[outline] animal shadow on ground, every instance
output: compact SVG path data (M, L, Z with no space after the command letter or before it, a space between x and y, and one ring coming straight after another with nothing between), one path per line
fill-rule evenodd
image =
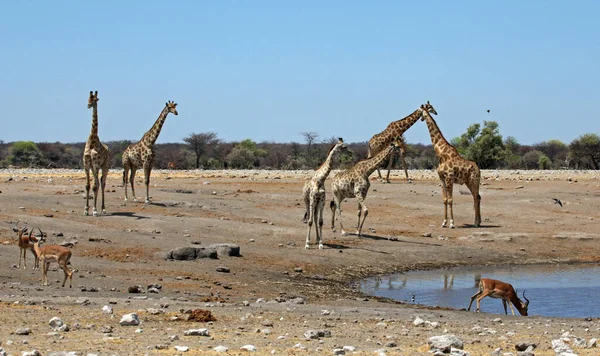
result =
M149 217L145 216L141 216L137 215L136 216L134 212L115 212L111 213L111 216L119 216L130 217L138 219L149 219Z
M490 228L488 229L495 228L500 228L503 226L497 225L483 225L483 224L478 227L479 228ZM459 228L478 228L473 224L464 224Z

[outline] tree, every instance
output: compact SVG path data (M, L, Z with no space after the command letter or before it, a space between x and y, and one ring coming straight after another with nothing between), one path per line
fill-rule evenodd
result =
M567 158L568 154L568 147L564 143L559 140L553 139L554 140L544 141L534 145L534 148L542 152L550 159L552 167L559 168L563 166Z
M483 121L484 127L480 130L480 124L474 124L470 126L464 134L459 137L452 140L452 142L459 152L468 159L476 162L480 169L485 169L496 168L510 156L510 151L505 148L502 138L499 132L499 126L497 122L493 121Z
M236 145L232 150L227 156L227 160L229 167L233 168L246 169L250 169L258 167L260 164L259 158L263 157L267 155L267 151L263 149L258 148L256 143L250 139L245 139Z
M521 145L514 136L509 136L504 139L504 146L510 153L505 160L509 169L514 169L522 167L522 159L520 155Z
M9 149L10 154L7 158L10 164L20 166L26 165L31 168L40 164L43 158L42 154L35 143L31 141L17 141L12 144Z
M217 134L214 132L207 132L203 133L195 134L193 133L182 140L187 143L195 154L196 155L195 166L196 169L200 168L200 159L204 156L208 149L220 143L221 140L217 138Z
M574 164L576 169L582 169L589 168L597 170L600 169L600 136L593 133L587 133L572 141L569 147L569 158Z

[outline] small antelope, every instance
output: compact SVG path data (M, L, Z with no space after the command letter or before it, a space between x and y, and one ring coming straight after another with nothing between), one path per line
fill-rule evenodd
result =
M39 268L39 262L36 254L33 247L34 247L33 243L39 240L33 236L33 230L27 235L28 228L27 227L27 221L24 226L20 229L18 225L21 220L19 219L13 228L13 231L17 233L18 239L18 245L20 249L19 256L19 262L17 268L20 268L21 260L23 260L24 266L23 268L26 269L26 253L29 249L34 255L34 270Z
M57 245L46 245L41 247L39 246L40 242L45 242L45 236L39 228L41 236L39 240L34 243L34 249L38 257L42 264L42 286L48 286L47 274L48 268L51 262L56 262L64 272L64 279L62 285L64 288L67 278L69 278L70 288L72 288L72 278L73 272L67 266L73 253L68 248Z
M513 317L515 314L513 307L513 304L522 316L527 316L528 314L529 301L525 296L525 291L523 291L523 297L526 301L525 303L519 298L517 293L511 284L497 280L485 278L481 278L479 284L479 290L476 294L472 296L467 310L470 310L473 301L476 300L477 307L476 312L480 312L480 300L486 297L499 298L502 300L506 316L507 314L507 302L510 307Z

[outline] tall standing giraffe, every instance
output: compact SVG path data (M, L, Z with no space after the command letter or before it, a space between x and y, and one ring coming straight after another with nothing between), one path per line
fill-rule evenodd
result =
M454 228L453 209L453 184L466 184L473 197L475 214L475 227L479 227L481 223L481 215L480 210L481 196L479 195L480 177L480 170L476 163L463 158L453 146L445 139L435 121L429 113L424 113L422 120L426 121L436 155L438 157L439 163L437 170L442 186L442 194L444 206L444 219L441 227L446 227L448 219L448 206L450 209L450 223L449 228Z
M330 173L332 166L332 161L335 154L347 149L347 148L341 137L338 142L332 146L328 153L327 157L323 164L316 170L312 179L306 182L303 189L303 196L306 208L303 220L308 222L308 231L305 245L305 249L310 249L310 236L313 223L315 223L316 231L316 240L320 249L323 249L322 237L323 215L326 197L324 183Z
M100 186L102 191L101 213L105 215L105 191L106 179L108 171L108 164L109 150L107 145L101 143L98 134L98 116L97 103L99 100L98 95L98 91L90 92L87 105L88 109L92 108L92 126L90 134L86 143L83 155L83 163L86 176L86 200L84 214L86 217L89 213L90 170L94 178L94 182L92 187L94 198L93 216L98 216L97 207L97 194ZM98 175L101 168L102 174L99 181Z
M137 198L135 197L134 182L136 170L141 167L144 171L146 194L145 203L149 205L149 188L150 176L155 157L155 153L153 148L168 114L171 113L178 115L176 108L177 104L172 101L168 101L153 126L143 136L141 140L137 143L129 145L122 155L123 171L123 183L125 190L125 202L128 198L127 189L128 173L131 168L131 174L129 178L131 184L132 196L137 203Z
M394 121L389 124L384 131L373 136L368 143L368 158L372 157L382 150L388 147L392 141L399 137L403 137L403 134L416 122L423 116L423 109L433 114L437 115L436 111L428 101L426 105L418 108L411 114L400 120ZM388 170L385 182L390 183L389 178L393 157L391 155L387 165ZM406 165L403 152L401 152L401 156L408 181L408 174L406 170ZM378 168L377 166L378 178L383 181L379 166ZM404 146L402 146L402 150L404 150Z
M341 204L344 199L350 197L355 197L358 202L358 209L357 236L361 236L362 227L368 214L368 209L364 203L370 186L369 176L379 167L384 160L388 159L392 152L399 150L401 143L400 138L396 137L387 148L380 151L374 157L368 158L358 162L351 168L341 172L334 176L332 184L332 192L334 196L334 200L330 205L332 212L332 231L335 231L335 211L336 209L343 237L346 233L343 228L341 216ZM361 214L364 216L361 222Z

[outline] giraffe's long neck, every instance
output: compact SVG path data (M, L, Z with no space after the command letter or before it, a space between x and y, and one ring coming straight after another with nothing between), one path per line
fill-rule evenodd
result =
M390 130L389 135L392 137L396 137L401 136L415 123L421 118L423 110L419 108L406 117L400 120L392 122L390 125Z
M161 113L154 124L149 131L147 131L141 141L142 141L152 146L154 145L159 135L163 125L169 112L168 106L165 106Z
M314 177L319 183L323 183L328 176L331 170L333 157L335 153L337 150L337 146L334 146L330 151L324 163L319 168L315 173Z
M434 119L428 113L424 114L430 135L433 147L438 158L440 162L444 160L449 153L455 152L454 148L444 137Z
M386 160L389 155L395 148L393 145L389 145L389 146L385 148L373 157L362 161L358 164L362 163L362 167L360 167L363 175L370 176L381 164L385 160Z
M92 106L92 125L90 135L91 137L92 135L97 136L98 134L98 117L97 104L96 104Z

